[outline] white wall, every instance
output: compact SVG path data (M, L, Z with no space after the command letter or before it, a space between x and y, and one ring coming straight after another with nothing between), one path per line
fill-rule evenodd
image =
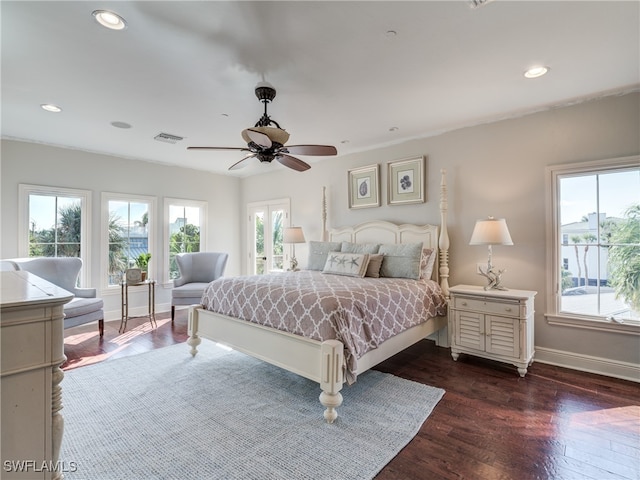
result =
M98 287L100 270L101 191L118 193L148 195L157 197L156 221L157 259L162 259L165 246L163 242L163 209L164 197L208 201L208 229L206 251L227 251L230 255L226 271L227 276L240 274L240 179L175 167L29 143L3 140L1 154L1 258L10 258L18 256L18 183L92 190L91 261L91 281L89 286ZM120 290L111 288L110 292L101 292L105 305L106 320L120 318ZM156 292L156 303L160 309L167 309L170 304L170 285L158 285ZM134 313L142 313L146 308L144 292L134 293L131 303Z
M537 291L535 343L540 350L570 352L575 361L601 363L600 358L623 364L640 365L640 337L583 330L548 325L544 317L546 301L545 244L546 224L545 167L549 165L636 155L640 152L640 94L633 93L546 111L514 119L459 130L382 149L318 161L309 171L301 173L278 168L274 173L245 179L242 184L242 203L282 197L285 191L291 197L292 223L302 226L308 240L320 239L321 187L327 186L329 226L335 227L379 219L402 223L439 223L439 171L444 168L448 173L449 197L449 233L451 238L450 285L461 283L484 284L475 272L475 263L487 261L487 248L467 245L476 220L491 215L507 219L514 246L494 247L494 264L507 270L502 281L507 287ZM424 154L427 158L427 203L418 205L386 206L386 162ZM377 163L381 165L382 207L348 210L347 169ZM295 254L303 267L306 262L307 249L297 245ZM242 240L246 245L246 233L243 226Z

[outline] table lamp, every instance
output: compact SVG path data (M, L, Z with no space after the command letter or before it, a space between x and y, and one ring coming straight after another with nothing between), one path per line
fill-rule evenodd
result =
M496 270L492 264L492 245L513 245L512 241L505 219L497 219L490 216L486 219L476 221L473 233L470 241L470 245L488 245L488 261L486 271L479 267L479 274L487 278L489 283L483 288L486 290L494 289L501 290L508 290L500 284L501 280L501 276L507 269Z
M305 238L301 227L288 227L284 229L283 238L283 243L288 244L292 244L292 253L290 271L297 271L298 262L295 256L295 244L301 243L305 243Z

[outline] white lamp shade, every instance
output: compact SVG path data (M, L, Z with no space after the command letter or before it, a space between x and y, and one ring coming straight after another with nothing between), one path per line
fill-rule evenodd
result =
M283 236L283 242L292 244L299 243L305 243L305 238L301 227L289 227L284 229Z
M477 221L470 241L470 245L513 245L513 243L505 219L497 219L490 217L487 219Z

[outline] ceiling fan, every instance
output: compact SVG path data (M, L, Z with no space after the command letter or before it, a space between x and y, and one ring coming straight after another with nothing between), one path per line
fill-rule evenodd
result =
M309 164L291 155L291 154L300 155L327 156L336 155L337 151L334 146L322 145L296 145L284 146L289 138L289 134L275 121L270 118L267 113L267 106L276 96L276 89L267 82L260 82L255 89L255 93L260 102L264 103L264 113L255 126L242 131L242 137L247 143L247 147L186 147L190 150L236 150L250 153L230 167L229 170L235 170L246 166L245 161L256 157L260 162L265 162L269 163L276 160L285 166L298 171L304 171L310 168Z

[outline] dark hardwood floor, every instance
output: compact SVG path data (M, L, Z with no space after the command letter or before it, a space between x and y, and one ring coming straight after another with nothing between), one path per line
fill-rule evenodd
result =
M447 392L415 437L377 476L377 480L414 479L594 479L599 480L640 479L640 385L636 383L535 363L525 378L520 378L515 367L463 355L456 363L452 360L449 351L425 340L379 365L377 369L414 381L442 388ZM143 352L185 341L187 337L187 309L179 309L173 326L167 313L158 316L158 329L152 329L146 317L130 319L126 334L118 334L119 322L105 322L105 334L101 341L95 325L76 327L65 331L65 352L68 358L64 370Z

